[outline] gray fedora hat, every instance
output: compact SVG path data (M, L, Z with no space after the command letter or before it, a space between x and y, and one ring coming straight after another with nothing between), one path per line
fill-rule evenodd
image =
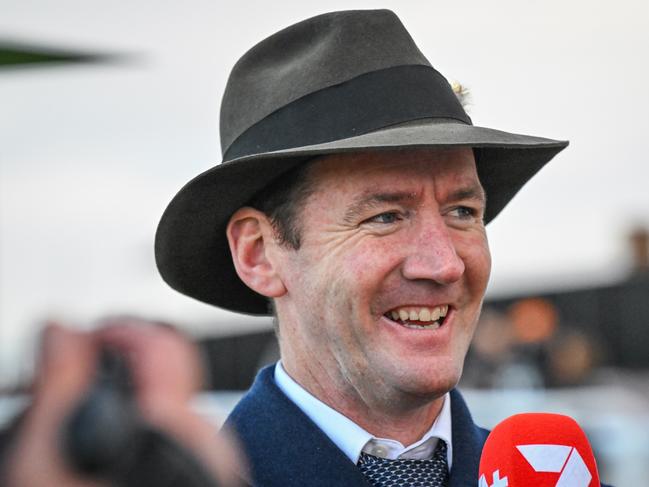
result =
M365 10L328 13L297 23L263 40L244 55L233 68L222 101L220 124L223 162L196 177L182 188L167 207L158 226L155 244L157 266L165 281L174 289L204 302L234 311L260 315L269 314L268 300L250 289L238 278L232 262L225 231L229 218L239 208L247 204L253 196L290 169L316 156L335 153L420 148L472 147L478 155L478 173L487 195L486 223L491 221L534 174L568 144L567 142L515 134L474 126L445 78L430 65L395 14L387 10Z

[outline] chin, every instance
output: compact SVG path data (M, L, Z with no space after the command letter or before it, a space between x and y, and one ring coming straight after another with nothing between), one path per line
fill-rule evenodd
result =
M405 392L413 395L430 399L435 399L445 394L455 387L459 381L462 371L462 365L458 366L451 364L437 364L433 367L428 367L423 370L417 371L411 371L401 377L401 389Z

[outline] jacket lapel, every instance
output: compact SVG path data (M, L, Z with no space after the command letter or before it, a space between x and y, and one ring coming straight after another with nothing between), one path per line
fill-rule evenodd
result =
M249 461L254 486L263 487L301 487L305 486L324 487L371 487L360 471L324 433L294 404L287 398L275 384L272 366L261 370L252 387L233 411L226 422L225 427L234 429L242 444Z
M451 399L452 431L453 455L453 464L450 475L449 487L475 487L478 483L479 462L483 446L489 432L475 425L465 402L457 390L451 390Z

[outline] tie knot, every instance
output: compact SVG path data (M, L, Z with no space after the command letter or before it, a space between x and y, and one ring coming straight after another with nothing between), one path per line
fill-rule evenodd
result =
M361 471L374 487L446 487L448 483L447 447L445 442L440 439L434 452L432 458L423 460L411 459L398 459L392 460L378 457L362 452L359 459L358 465Z

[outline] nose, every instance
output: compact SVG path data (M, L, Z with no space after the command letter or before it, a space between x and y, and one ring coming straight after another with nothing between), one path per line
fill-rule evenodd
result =
M426 222L415 232L408 248L408 252L402 266L402 274L406 279L415 280L426 280L433 281L439 284L450 284L459 280L465 271L465 266L464 262L457 252L451 231L439 215Z

